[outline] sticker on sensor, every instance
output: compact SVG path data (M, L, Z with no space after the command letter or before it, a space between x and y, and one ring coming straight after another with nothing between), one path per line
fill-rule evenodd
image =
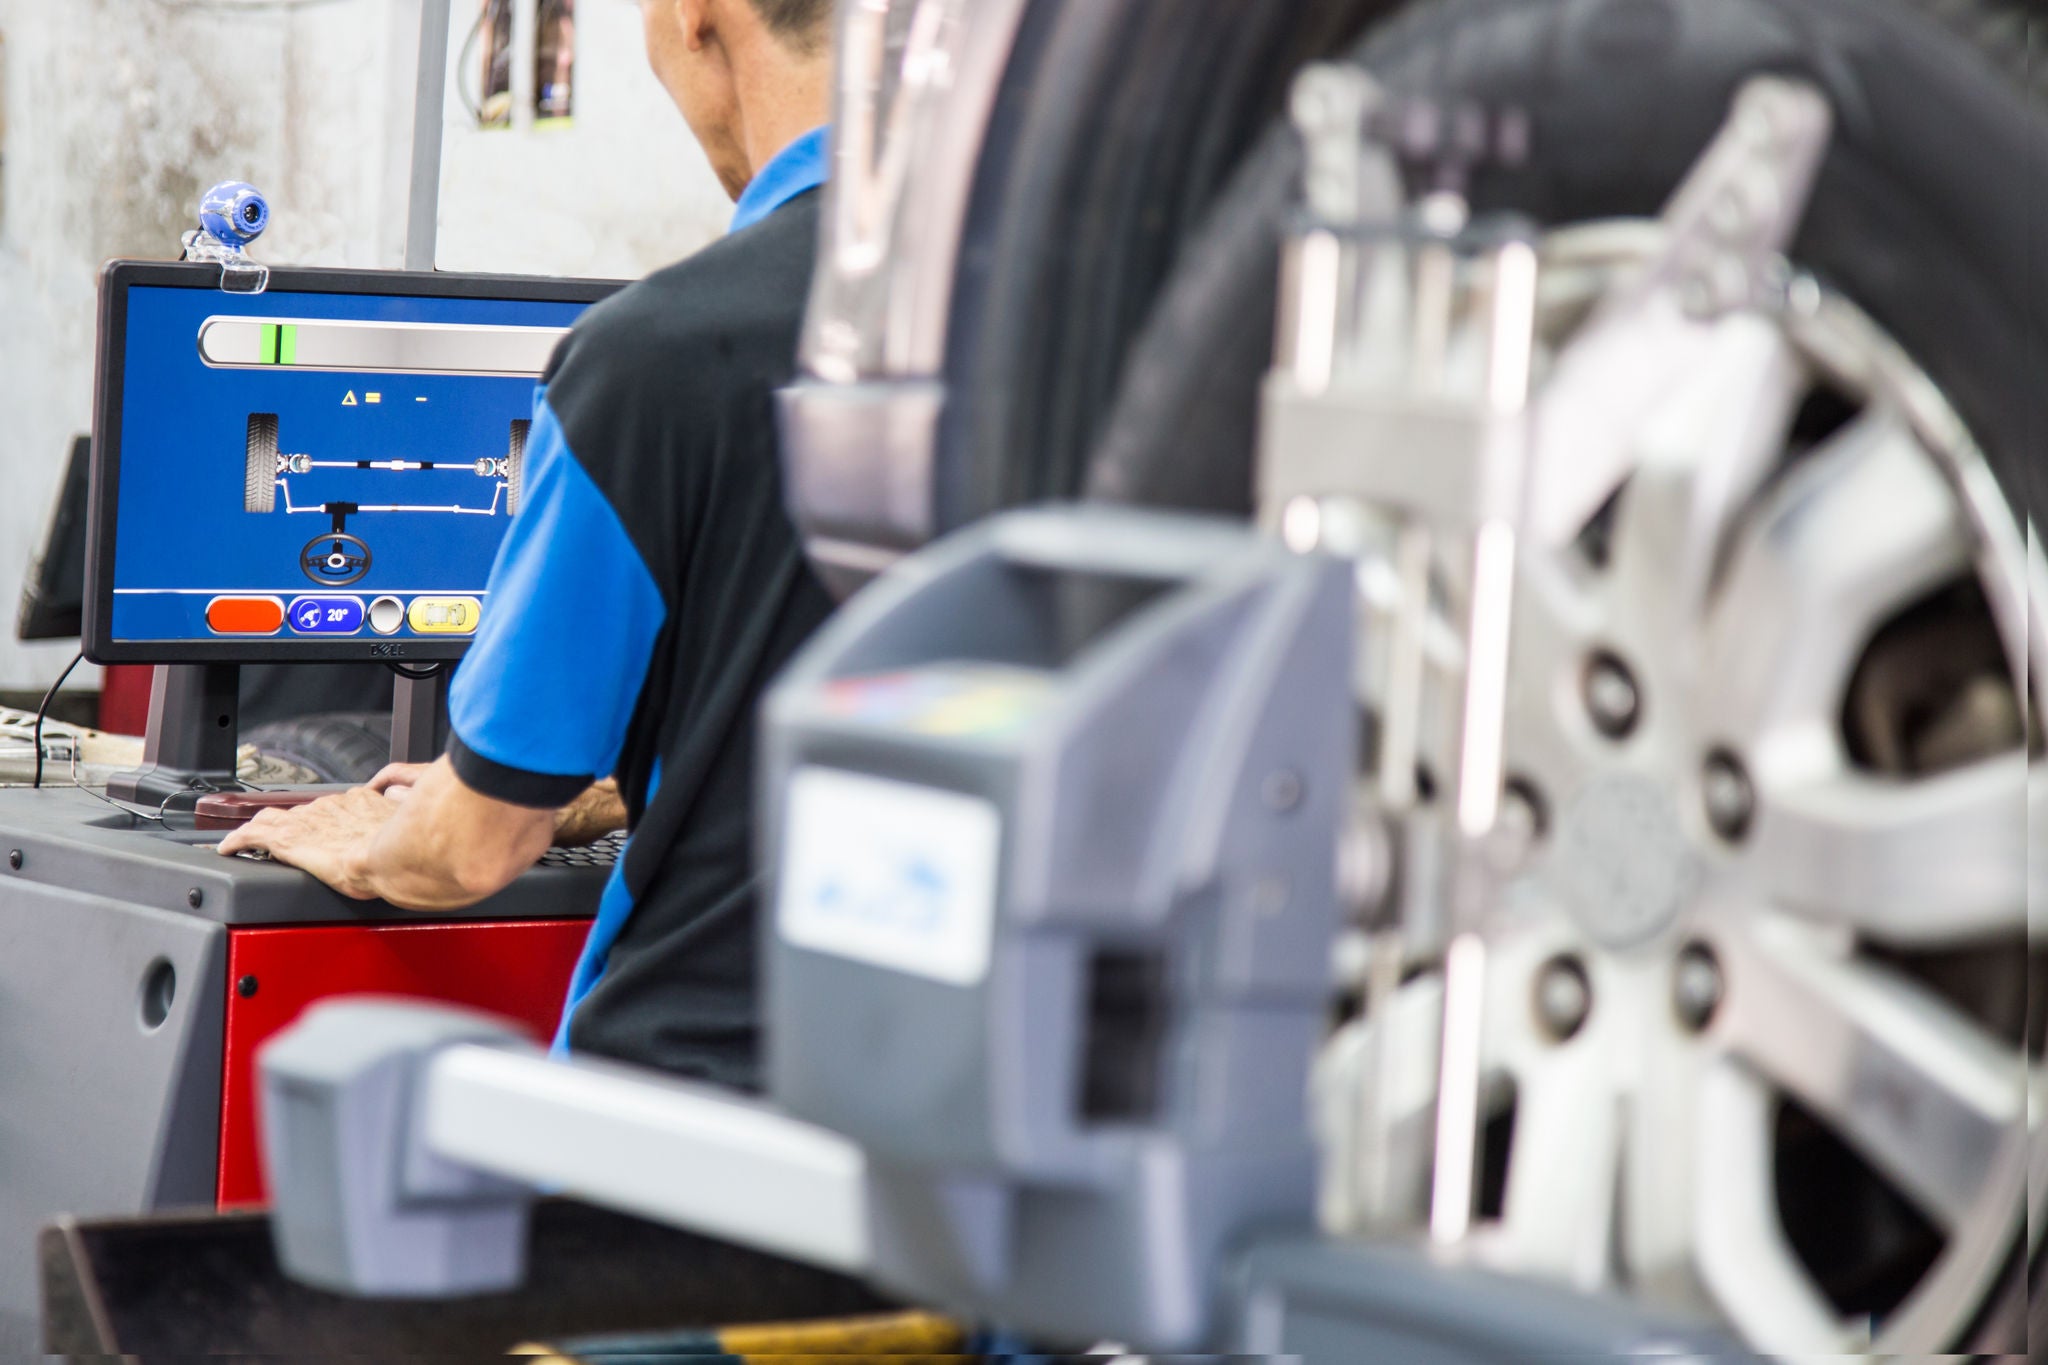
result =
M992 937L1001 823L995 806L984 799L832 769L800 768L790 783L777 911L779 935L794 945L956 985L974 985L986 975Z

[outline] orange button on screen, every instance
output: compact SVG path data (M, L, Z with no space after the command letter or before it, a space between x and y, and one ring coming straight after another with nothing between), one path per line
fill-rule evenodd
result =
M207 609L207 625L216 634L231 635L269 635L278 632L284 624L284 607L281 599L270 597L220 597L212 600Z

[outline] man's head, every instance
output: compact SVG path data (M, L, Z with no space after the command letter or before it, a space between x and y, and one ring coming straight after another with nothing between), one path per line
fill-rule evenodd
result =
M833 0L641 0L650 65L693 131L725 189L736 198L765 161L795 138L829 117Z

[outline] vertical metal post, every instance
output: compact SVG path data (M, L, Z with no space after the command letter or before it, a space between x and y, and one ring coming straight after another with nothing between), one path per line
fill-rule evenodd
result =
M378 253L381 263L411 270L432 270L435 266L451 7L452 0L394 0L387 67L397 84L385 128L385 178ZM404 72L415 72L408 91Z
M1462 1241L1471 1230L1476 1196L1487 950L1480 923L1496 889L1483 846L1497 819L1504 776L1503 749L1516 575L1516 545L1527 481L1527 416L1533 360L1539 263L1533 244L1513 241L1493 251L1487 389L1479 401L1493 423L1518 422L1524 433L1511 452L1496 446L1491 476L1506 485L1508 510L1495 506L1478 524L1471 539L1471 580L1465 612L1466 659L1454 790L1449 918L1454 936L1447 950L1431 1217L1431 1237L1441 1245Z

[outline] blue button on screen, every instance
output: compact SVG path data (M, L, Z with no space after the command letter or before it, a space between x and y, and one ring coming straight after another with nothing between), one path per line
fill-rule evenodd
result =
M361 600L353 597L300 597L292 602L287 614L292 630L299 634L351 635L360 631L365 621L365 609Z

